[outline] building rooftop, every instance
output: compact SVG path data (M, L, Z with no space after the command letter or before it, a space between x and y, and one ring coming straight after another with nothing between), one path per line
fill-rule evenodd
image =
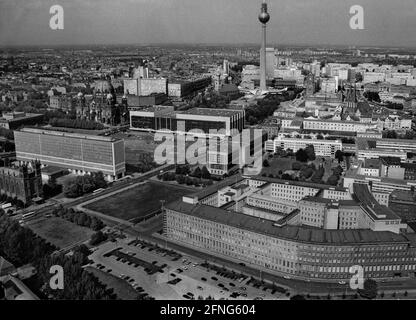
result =
M353 188L354 194L353 192L353 197L360 203L363 210L375 220L398 220L401 218L389 208L385 206L380 205L374 197L369 189L367 184L358 183L354 183Z
M317 189L323 189L341 191L346 191L346 189L347 188L330 186L325 184L317 184L312 182L294 181L289 181L276 178L265 177L261 176L257 176L253 177L249 177L253 180L257 180L266 182L270 183L274 183L292 185L306 187Z
M112 137L93 135L81 134L65 132L50 130L44 129L26 128L22 128L24 129L17 130L17 131L29 133L58 136L73 138L102 141L109 142L115 142L121 140L123 140Z
M380 161L385 165L387 165L392 166L390 165L400 166L401 164L401 159L398 157L380 157Z
M378 169L380 166L380 160L378 159L365 159L364 163L362 167L364 168L371 169ZM400 161L400 158L399 159Z
M386 231L356 230L330 230L320 229L302 226L295 226L287 225L280 227L272 221L262 219L236 212L232 212L222 209L200 204L194 205L183 202L180 200L170 203L166 207L167 209L188 215L245 230L281 239L297 241L306 243L348 245L357 244L378 244L395 242L398 243L408 243L409 239L405 236Z
M2 117L0 118L0 122L8 122L19 121L21 120L34 118L43 117L43 114L28 113L20 112L6 112L8 113L3 113Z
M229 117L233 116L237 114L241 114L242 112L241 110L229 109L220 109L200 108L195 108L184 111L181 111L177 113L180 114L184 114L195 115L208 116Z

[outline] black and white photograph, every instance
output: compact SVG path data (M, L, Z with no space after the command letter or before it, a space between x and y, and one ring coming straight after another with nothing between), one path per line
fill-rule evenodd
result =
M246 319L269 315L285 303L292 311L296 301L309 300L325 304L416 299L416 1L410 0L0 0L0 303L12 300L65 301L119 301L134 301L134 308L152 306L147 315L155 319L224 318L231 316Z

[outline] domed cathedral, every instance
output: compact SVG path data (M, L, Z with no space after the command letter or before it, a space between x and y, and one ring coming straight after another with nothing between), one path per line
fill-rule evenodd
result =
M127 107L127 101L125 108L122 102L121 106L117 104L117 99L115 90L111 82L111 77L107 76L105 80L100 80L96 82L94 91L92 96L90 99L86 99L82 94L79 94L78 104L76 108L77 118L93 121L112 126L120 124L122 121L122 115Z

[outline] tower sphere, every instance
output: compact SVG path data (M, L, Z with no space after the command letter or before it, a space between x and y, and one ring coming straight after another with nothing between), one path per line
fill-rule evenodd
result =
M259 21L264 24L267 24L265 23L269 22L270 18L270 15L266 12L261 12L259 16Z

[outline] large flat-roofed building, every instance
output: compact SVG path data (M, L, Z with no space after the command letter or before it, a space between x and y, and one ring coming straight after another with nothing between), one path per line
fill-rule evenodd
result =
M174 97L179 98L188 96L196 92L204 89L209 86L212 82L212 78L210 77L203 78L191 81L169 80L168 87L168 93L169 97Z
M120 97L122 96L117 97L117 101L118 105L123 103L123 98L127 99L127 105L130 107L145 107L159 105L163 105L168 99L167 95L162 93L157 93L159 94L154 94L147 96L128 95L126 96Z
M217 199L222 190L230 191L222 185L217 193L202 191L169 204L165 207L164 234L169 240L200 251L238 262L247 263L256 268L279 276L288 275L297 279L333 282L350 279L350 266L359 265L363 267L366 277L380 279L416 276L416 234L404 232L407 227L393 211L380 201L380 192L376 192L364 183L353 183L351 189L297 181L286 181L274 178L242 176L243 179L227 182L233 189L244 188L238 197L229 197L229 203L222 202L220 208Z
M44 117L43 114L37 114L21 112L5 112L0 119L0 127L11 130L15 130L25 125L33 125L38 124L42 122Z
M233 128L241 132L244 128L244 122L245 114L244 110L220 109L196 108L185 111L175 111L173 107L167 106L156 106L144 109L130 108L130 126L132 130L148 131L153 132L164 130L170 130L177 133L188 133L192 130L201 130L202 133L209 134L211 130L223 130L223 136L231 136Z
M16 148L16 154L17 160L24 161L38 160L44 165L51 165L67 169L72 172L78 174L82 174L102 171L106 177L110 181L120 178L125 174L125 157L124 140L115 139L110 137L106 137L53 131L38 129L25 128L14 132Z
M163 78L141 78L137 79L124 79L124 94L126 95L149 96L149 95L161 93L166 94L168 93L168 83L167 79Z
M414 234L397 234L386 231L358 230L327 230L304 226L294 226L290 225L280 226L273 221L260 218L220 208L216 208L198 203L195 204L180 200L166 205L164 232L169 240L208 253L238 262L243 262L267 272L280 275L288 275L294 278L330 282L351 279L349 271L352 266L359 265L363 267L366 277L377 279L400 277L414 277L416 270L416 239Z
M335 132L353 132L351 133L365 132L369 130L373 130L377 129L377 125L374 124L355 121L328 120L310 119L304 119L303 124L303 129L307 131L318 132L328 131Z
M407 160L407 153L412 152L416 152L416 143L412 140L390 139L378 139L356 138L356 155L359 160L370 159L377 159L381 157L397 157L403 160Z

